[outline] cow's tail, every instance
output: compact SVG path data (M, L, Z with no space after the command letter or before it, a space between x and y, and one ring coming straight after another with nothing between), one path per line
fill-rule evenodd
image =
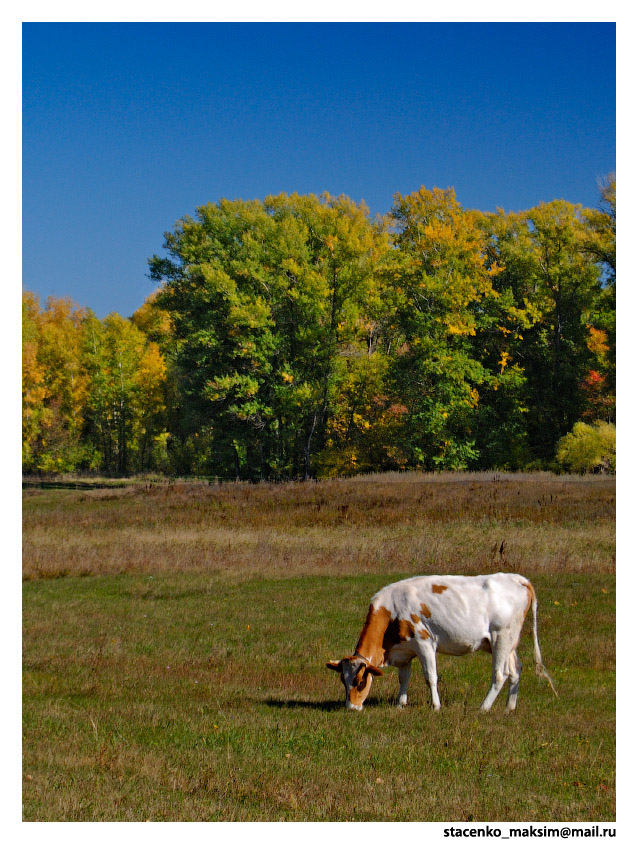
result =
M548 682L555 695L559 697L552 680L543 663L538 638L537 615L537 600L534 588L528 580L526 584L531 600L533 623L533 635L534 649L535 671L539 678L545 678Z

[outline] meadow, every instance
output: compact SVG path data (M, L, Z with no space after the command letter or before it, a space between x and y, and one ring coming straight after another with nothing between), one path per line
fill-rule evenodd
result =
M91 489L26 489L23 494L23 819L29 821L607 821L615 819L615 478L524 474L430 474L406 473L272 485L145 482ZM490 682L490 658L485 654L438 658L442 711L434 714L421 670L415 663L406 710L396 709L397 670L385 670L360 714L344 710L340 681L324 662L353 652L372 593L388 582L420 573L473 573L517 570L533 580L539 600L541 654L561 697L534 675L530 621L526 623L519 652L524 668L517 712L506 716L504 691L488 715L477 712Z

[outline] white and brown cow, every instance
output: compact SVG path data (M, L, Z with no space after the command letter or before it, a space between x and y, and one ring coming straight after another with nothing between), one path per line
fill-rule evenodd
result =
M412 659L418 657L431 692L433 709L441 708L437 688L436 653L460 655L480 650L492 653L492 684L481 706L484 711L490 710L507 677L509 681L507 710L515 710L521 671L521 663L516 652L524 620L532 604L534 655L537 674L547 679L556 695L556 691L542 661L537 632L537 599L531 582L519 574L496 573L482 576L417 576L388 585L374 595L354 655L327 662L327 667L339 672L346 691L346 705L348 709L361 710L370 690L373 676L382 674L381 667L394 666L399 670L399 707L406 706Z

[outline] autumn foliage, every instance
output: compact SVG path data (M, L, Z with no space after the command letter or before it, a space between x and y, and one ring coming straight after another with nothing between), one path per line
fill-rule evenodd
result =
M522 212L489 214L463 208L452 189L419 190L396 199L386 218L371 218L366 206L343 196L282 194L259 201L224 200L198 208L194 217L183 217L165 237L165 255L150 258L150 271L159 288L129 320L113 314L103 320L66 300L49 299L43 306L29 291L23 296L23 453L25 470L39 472L91 470L117 475L150 470L256 480L345 475L382 470L548 467L554 464L557 444L577 423L615 422L615 186L613 176L603 184L601 208L587 209L559 200Z
M158 346L130 321L114 313L100 322L91 312L79 308L68 300L49 298L43 308L33 293L23 295L23 466L26 471L39 472L99 471L124 475L149 468L158 462L158 446L163 440L166 364Z

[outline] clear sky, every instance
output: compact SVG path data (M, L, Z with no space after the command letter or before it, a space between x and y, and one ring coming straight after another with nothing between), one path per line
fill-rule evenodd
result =
M114 310L128 317L153 290L146 259L162 250L163 234L179 218L223 197L251 199L281 192L344 194L367 203L373 213L389 211L395 192L410 193L422 186L454 187L463 206L485 210L520 210L557 198L593 207L598 201L597 180L615 169L615 25L611 23L341 23L329 24L31 23L23 25L23 286L42 295L68 296L102 316Z

